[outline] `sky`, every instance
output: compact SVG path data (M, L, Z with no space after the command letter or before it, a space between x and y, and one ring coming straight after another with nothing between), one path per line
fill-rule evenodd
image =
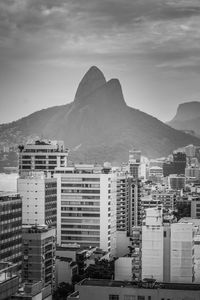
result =
M38 110L52 106L65 104L74 100L76 90L81 79L90 67L94 65L101 69L107 79L116 78L120 80L125 100L128 105L152 115L163 121L167 121L173 118L180 103L191 101L200 101L200 0L194 0L35 0L0 0L0 123L11 122Z

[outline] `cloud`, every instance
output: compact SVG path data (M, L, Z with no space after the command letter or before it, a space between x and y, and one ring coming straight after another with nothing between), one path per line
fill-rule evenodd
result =
M198 38L200 33L200 3L196 0L127 0L67 0L1 0L0 5L0 55L2 60L28 61L60 62L66 62L77 58L93 56L107 58L113 57L126 59L131 57L139 60L150 61L157 66L167 65L171 67L170 61L180 60L176 53L183 53L186 59L192 57L200 57L196 50L199 49L200 43Z

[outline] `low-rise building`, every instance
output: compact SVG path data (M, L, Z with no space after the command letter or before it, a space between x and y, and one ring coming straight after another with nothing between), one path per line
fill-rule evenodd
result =
M104 280L90 279L85 279L79 283L75 287L76 291L67 297L67 300L103 300L101 299L110 300L160 300L164 299L171 300L181 300L186 299L199 300L200 286L196 284L189 284L167 283L157 283L153 280L148 280L141 282L133 282Z

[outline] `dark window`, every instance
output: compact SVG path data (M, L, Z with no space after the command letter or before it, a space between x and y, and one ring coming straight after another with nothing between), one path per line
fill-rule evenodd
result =
M124 295L124 300L136 300L136 296L134 295Z
M109 295L109 300L119 300L119 295Z

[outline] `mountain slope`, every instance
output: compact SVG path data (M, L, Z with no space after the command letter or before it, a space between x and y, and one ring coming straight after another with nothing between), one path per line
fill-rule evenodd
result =
M177 148L190 144L200 144L200 140L187 134L183 133L172 128L153 117L143 112L127 106L124 99L120 83L118 79L113 79L106 81L102 72L97 67L92 67L83 78L78 87L74 101L69 104L50 108L36 112L15 122L5 124L0 126L0 139L9 143L17 143L24 142L27 138L42 137L52 139L61 139L65 141L66 146L72 149L71 154L71 158L75 160L90 162L114 161L116 162L127 161L128 157L128 150L133 147L142 150L143 154L149 157L157 157L167 155Z
M194 132L195 135L200 136L200 102L185 102L187 103L180 104L178 107L175 117L167 124L174 128L177 129L181 130Z

